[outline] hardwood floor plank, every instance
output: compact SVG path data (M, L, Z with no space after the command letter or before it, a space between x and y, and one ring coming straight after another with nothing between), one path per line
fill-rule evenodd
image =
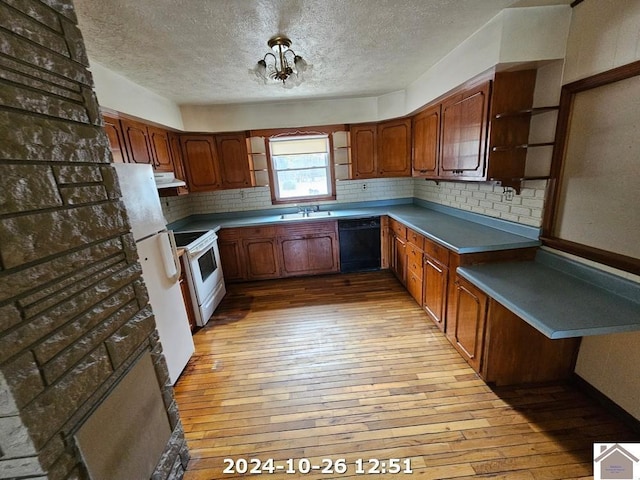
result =
M314 462L344 458L350 465L345 475L273 473L268 478L343 479L363 478L354 472L356 459L411 459L412 475L378 474L376 478L470 479L481 478L520 480L564 480L589 477L593 441L639 441L627 427L569 384L490 389L472 370L390 272L377 272L290 279L228 285L228 293L211 321L194 335L196 352L175 387L175 394L192 457L184 479L205 480L246 477L240 474L222 474L226 459L272 458L283 465L287 459L307 458Z

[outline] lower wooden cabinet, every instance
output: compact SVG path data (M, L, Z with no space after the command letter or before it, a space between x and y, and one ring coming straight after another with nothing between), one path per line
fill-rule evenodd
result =
M247 269L247 279L252 280L269 279L278 278L280 275L280 270L278 262L278 258L277 247L275 238L265 237L260 238L249 238L243 239L242 243Z
M450 341L463 357L476 371L480 373L482 356L488 297L470 282L458 277L455 282L454 290L456 309L447 326L446 334Z
M406 248L407 240L395 234L393 236L392 246L391 269L404 286L406 283L407 276L406 267L407 259Z
M227 228L218 231L218 244L222 269L225 280L225 282L232 282L246 280L244 256L242 249L242 228Z
M463 357L486 382L498 385L506 385L547 382L569 379L572 374L581 338L559 339L549 339L530 325L462 277L457 276L455 283L455 315L447 321L447 337Z
M226 281L230 283L240 281L278 278L280 274L276 240L276 227L240 227L238 228L226 228L218 231L218 243L223 273Z
M338 245L337 234L334 232L321 232L319 233L300 235L291 235L286 237L280 238L279 242L282 256L282 276L293 276L332 273L339 271L338 258Z
M389 225L391 219L387 216L381 216L381 226L380 224L381 232L381 268L386 269L390 268L391 248L391 244L392 232Z
M310 275L339 272L339 255L337 221L329 222L312 222L308 224L300 224L258 227L225 228L218 232L221 261L225 278L228 282L279 278L291 276Z
M483 364L481 374L485 381L499 385L548 382L569 379L573 372L580 344L581 338L550 339L496 301L490 298L487 316L483 356L486 359Z
M407 265L407 227L400 222L392 218L389 221L389 226L390 236L389 240L390 244L390 250L389 267L403 285L406 285L407 279L406 271Z
M412 271L408 271L407 274L406 288L410 294L419 305L423 304L422 303L423 289L423 284L421 276Z
M181 290L187 314L188 322L192 333L195 330L196 324L195 314L190 291L186 278L186 270L184 264L184 255L180 256L181 268L181 273L179 279L179 283Z
M445 248L426 238L424 244L423 269L423 308L430 317L443 332L445 331L447 296L449 271L448 267L449 263L449 251Z
M414 299L419 305L423 305L423 245L424 237L411 229L407 229L406 260L406 285L407 289Z

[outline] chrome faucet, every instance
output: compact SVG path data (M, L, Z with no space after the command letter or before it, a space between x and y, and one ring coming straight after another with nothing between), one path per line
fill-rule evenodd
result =
M318 212L319 210L319 205L313 205L309 206L298 206L298 212L302 214L303 217L309 217L312 212Z

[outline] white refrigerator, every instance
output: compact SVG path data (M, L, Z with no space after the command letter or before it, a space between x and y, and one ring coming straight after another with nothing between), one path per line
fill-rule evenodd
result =
M195 350L179 281L180 271L180 264L171 232L167 230L151 165L137 164L113 164L119 179L122 195L132 228L132 233L136 242L139 258L142 268L142 276L148 290L151 307L155 316L156 326L168 367L171 384L175 383Z

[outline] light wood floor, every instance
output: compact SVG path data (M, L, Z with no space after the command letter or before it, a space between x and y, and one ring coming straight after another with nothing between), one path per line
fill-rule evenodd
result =
M322 465L322 459L347 459L348 473L330 475L314 471L306 475L280 473L260 475L272 479L312 478L456 478L553 479L592 478L592 442L639 441L623 424L570 385L491 389L479 379L389 272L376 272L228 285L228 293L211 322L195 334L196 353L174 389L192 456L185 479L190 480L233 478L240 475L222 475L223 458L275 459L278 466L290 459L310 458L312 464ZM354 461L359 458L387 460L391 458L410 459L413 474L356 475Z

